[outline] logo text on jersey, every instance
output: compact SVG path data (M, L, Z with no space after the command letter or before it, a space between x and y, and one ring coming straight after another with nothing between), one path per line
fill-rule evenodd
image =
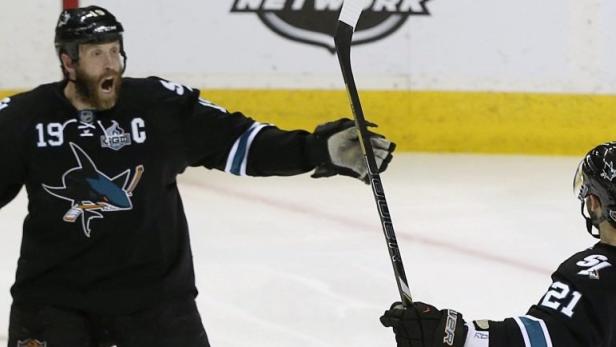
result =
M455 335L455 329L457 324L457 320L458 314L456 311L449 309L447 312L447 317L445 327L445 335L443 339L443 344L446 344L453 347Z
M232 13L255 13L266 27L285 38L303 43L320 46L327 49L331 54L335 53L333 38L343 0L235 0L231 9ZM410 15L430 15L426 3L431 0L365 0L364 11L357 25L353 39L353 45L368 43L387 37L401 27Z

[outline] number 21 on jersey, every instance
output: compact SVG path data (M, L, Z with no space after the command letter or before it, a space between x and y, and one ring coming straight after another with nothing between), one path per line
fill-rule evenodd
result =
M567 284L558 281L553 283L541 302L541 306L548 307L561 312L571 318L574 313L574 309L582 296L578 291L572 291Z

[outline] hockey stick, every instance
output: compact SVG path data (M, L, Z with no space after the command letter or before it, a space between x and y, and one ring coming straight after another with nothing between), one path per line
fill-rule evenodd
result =
M143 165L138 165L135 170L135 174L126 192L127 192L128 196L132 196L132 194L134 190L139 182L144 171L144 169Z
M361 0L344 0L342 8L334 38L337 54L349 97L363 153L368 167L369 175L374 197L384 233L400 296L404 305L407 306L412 303L412 299L397 242L394 229L373 151L369 138L367 127L351 67L350 53L353 33L362 11L365 1Z

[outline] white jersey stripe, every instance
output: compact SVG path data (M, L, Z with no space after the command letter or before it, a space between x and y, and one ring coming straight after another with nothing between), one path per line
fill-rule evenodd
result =
M251 146L254 139L257 135L264 127L269 126L268 124L260 124L260 123L250 132L248 140L244 157L241 164L240 172L240 176L246 176L246 171L248 155Z
M225 167L225 172L231 173L235 175L246 176L247 163L249 151L253 141L257 134L265 127L270 125L256 122L238 138L233 145L228 155Z
M520 319L519 317L514 317L515 322L517 323L523 337L525 347L531 347L531 346L528 334L524 325Z
M523 337L525 345L525 347L553 347L550 335L546 325L544 321L535 317L526 315L526 316L517 317L513 318L517 323Z

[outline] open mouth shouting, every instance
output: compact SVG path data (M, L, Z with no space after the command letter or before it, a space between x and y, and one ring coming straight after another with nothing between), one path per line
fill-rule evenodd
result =
M95 106L99 109L108 109L114 106L117 100L122 82L120 74L111 73L103 76L99 81L95 88L97 88L97 92L93 96Z
M102 93L107 94L112 94L114 91L114 86L116 82L116 78L113 76L109 76L102 79L100 85L100 89Z
M121 73L111 70L97 76L95 75L91 75L84 71L78 69L75 80L76 91L82 101L86 103L89 108L100 110L106 110L112 108L118 99L122 83Z

